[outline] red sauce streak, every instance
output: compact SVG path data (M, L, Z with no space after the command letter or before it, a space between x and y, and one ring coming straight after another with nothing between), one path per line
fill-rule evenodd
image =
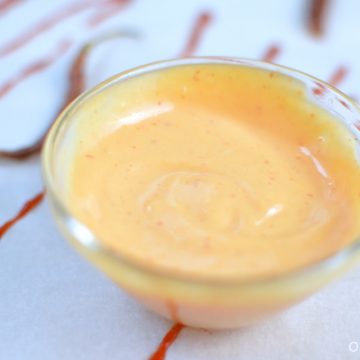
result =
M87 54L91 47L90 45L87 45L82 48L72 64L69 75L69 85L68 92L59 110L53 120L45 130L41 136L32 144L28 146L18 149L14 151L0 151L0 157L7 158L15 160L24 160L33 155L37 154L41 149L47 134L51 127L53 123L56 119L62 110L84 90L85 86L85 81L84 66Z
M62 42L51 56L47 58L39 60L31 64L24 69L17 75L12 79L11 79L0 87L0 99L6 95L11 91L18 85L28 78L47 69L49 67L60 58L70 46L70 42Z
M0 151L0 157L16 160L24 160L38 153L41 149L47 135L47 134L55 120L66 106L84 91L85 87L85 65L88 53L94 46L115 36L132 37L132 34L124 32L118 35L106 36L97 41L91 42L83 46L74 61L70 69L69 76L69 85L67 94L59 110L54 118L50 123L41 136L31 145L12 151Z
M24 0L2 0L4 1L0 3L0 15L3 15L11 9L22 2Z
M192 56L196 51L204 32L208 27L213 20L213 14L207 11L200 13L196 19L191 32L189 38L185 47L179 56L182 57Z
M310 4L307 19L308 24L308 28L311 34L315 36L319 36L323 35L324 31L324 25L325 19L328 9L329 1L327 0L310 0Z
M48 31L64 20L72 16L80 13L95 5L102 5L102 2L96 1L89 1L85 1L77 2L61 10L57 10L54 14L45 19L41 20L31 28L27 30L12 41L0 49L0 57L8 55L14 52L24 46L38 36Z
M348 74L349 70L344 66L339 66L331 76L329 80L329 82L332 86L336 87L342 83Z
M271 45L265 52L263 56L260 58L264 61L269 62L274 62L279 55L280 55L281 49L278 45Z
M84 91L86 83L85 76L85 65L88 54L92 46L90 45L83 46L78 54L74 60L70 69L69 76L69 83L68 92L62 105L60 109L59 113L73 100Z
M179 323L175 323L166 334L156 350L151 356L148 360L164 360L166 356L168 350L170 346L174 343L177 338L179 334L185 326Z
M44 191L27 201L25 203L21 209L17 214L16 216L6 222L1 226L0 227L0 240L4 235L5 233L11 229L14 225L31 211L37 207L42 201L44 197L45 193Z
M102 23L106 21L112 17L117 15L126 6L132 1L130 0L109 0L108 6L107 6L105 10L101 12L96 14L88 20L88 26L92 28L102 24Z

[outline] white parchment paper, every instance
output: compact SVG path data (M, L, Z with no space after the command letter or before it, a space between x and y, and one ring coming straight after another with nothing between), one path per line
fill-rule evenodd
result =
M360 2L356 0L334 0L327 22L326 36L321 39L311 38L304 28L305 0L299 0L184 0L180 1L158 0L135 0L128 7L95 29L89 29L85 24L95 10L90 9L67 19L20 50L0 59L0 85L12 78L31 62L55 51L58 43L63 39L72 41L73 45L55 64L42 73L31 77L0 100L0 147L10 149L31 142L54 115L66 91L68 68L78 49L85 40L114 30L135 29L142 35L139 40L121 40L102 45L90 57L87 66L89 87L109 76L128 68L155 60L176 57L183 48L194 19L201 10L211 10L216 18L206 32L198 50L197 55L223 55L259 58L270 44L280 44L283 50L276 61L327 79L338 65L347 65L351 73L339 87L351 95L360 97ZM154 350L171 324L146 310L131 299L101 273L77 255L64 240L55 226L47 206L44 202L39 208L9 231L0 243L0 360L23 360L34 359L55 360L146 359ZM263 359L360 359L360 267L301 304L259 325L236 331L208 332L185 329L169 352L168 360ZM24 201L43 189L38 157L36 157L24 163L0 161L0 224L15 214ZM0 18L0 47L28 29L40 19L80 0L25 0Z

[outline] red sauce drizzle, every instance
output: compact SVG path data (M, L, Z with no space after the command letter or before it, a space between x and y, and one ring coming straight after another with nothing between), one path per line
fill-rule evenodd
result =
M264 61L269 62L274 62L279 55L280 55L281 50L280 46L276 45L271 45L265 52L263 56L260 58Z
M97 13L92 17L88 20L88 26L91 27L95 27L101 24L106 21L110 18L117 15L126 6L132 1L130 0L109 0L108 6L107 6L105 10L99 13Z
M336 87L342 83L348 74L349 70L344 66L339 66L330 77L329 82L332 86Z
M95 5L102 5L102 3L98 1L81 1L72 4L69 6L61 10L56 10L56 12L47 18L41 20L31 28L27 30L12 41L0 49L0 57L8 55L14 52L24 46L38 36L48 31L64 20L72 16L80 13Z
M67 105L69 103L83 91L85 86L84 72L83 69L89 47L88 46L84 46L76 58L70 70L69 79L69 87L67 95L64 100L62 105L53 120L46 129L43 133L34 143L28 146L12 151L0 151L0 157L7 158L15 160L24 160L29 157L37 153L41 150L43 143L50 128L57 117L60 113Z
M324 31L324 24L326 15L328 10L329 2L328 0L310 0L310 4L307 18L308 28L311 34L315 36L319 36L323 35Z
M59 110L54 118L39 138L31 145L12 151L0 151L0 157L16 160L24 160L33 155L37 154L41 149L46 136L52 125L58 116L66 106L84 91L85 87L85 71L84 71L86 59L89 52L94 46L112 37L106 37L106 36L98 40L83 46L74 61L70 69L69 76L69 85L67 94ZM125 37L127 36L132 37L131 33L127 34L124 32L119 35Z
M89 20L89 26L96 26L103 22L110 17L115 15L118 11L122 9L124 5L128 4L131 0L83 0L57 11L53 14L46 18L41 20L31 28L26 31L0 49L0 57L2 57L10 54L21 48L38 36L50 30L60 23L68 18L87 10L93 7L101 9L105 8L104 12L99 13ZM18 1L20 0L13 0Z
M199 44L204 32L213 20L213 14L207 11L200 13L196 19L189 37L185 47L179 56L182 57L192 56L195 52Z
M36 62L25 69L16 77L0 88L0 98L5 95L21 82L30 76L36 73L43 71L58 59L70 45L69 43L62 43L59 47L55 54L53 54L50 58ZM29 157L39 152L41 149L47 133L50 127L50 125L43 134L32 144L16 150L10 151L4 150L0 151L0 158L6 158L16 160L24 160Z
M55 52L50 56L44 59L41 59L29 65L18 74L12 79L11 79L0 87L0 98L6 95L18 85L31 76L35 74L43 71L49 67L60 58L61 54L62 56L70 46L70 42L66 41L59 44L59 45Z
M0 227L0 239L3 237L6 232L20 220L39 205L42 201L44 197L45 193L45 190L34 197L27 201L25 203L16 216L6 222L1 226Z
M0 4L0 15L3 15L11 9L22 2L24 0L3 0Z
M165 335L163 339L159 345L157 349L151 356L148 360L164 360L168 350L170 346L174 343L177 338L179 334L185 326L179 323L175 323Z

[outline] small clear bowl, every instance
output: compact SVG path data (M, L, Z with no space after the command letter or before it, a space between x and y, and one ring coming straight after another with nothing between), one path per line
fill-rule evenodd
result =
M62 112L49 133L43 151L43 172L46 184L48 198L55 218L64 235L76 249L130 294L150 309L163 316L189 326L215 329L236 328L250 324L276 313L302 300L354 265L360 259L360 239L356 239L334 255L300 269L276 276L246 281L242 279L216 280L169 274L119 255L106 248L92 233L89 229L74 216L65 200L64 191L65 187L63 175L72 152L71 139L77 134L74 130L74 113L81 110L82 105L92 101L96 95L127 79L168 68L194 64L224 64L257 68L284 74L300 82L307 92L310 101L335 115L337 119L345 125L358 141L360 137L360 115L359 108L353 100L328 84L304 73L286 67L258 61L237 58L217 57L194 57L189 58L157 62L127 71L113 77L81 95Z

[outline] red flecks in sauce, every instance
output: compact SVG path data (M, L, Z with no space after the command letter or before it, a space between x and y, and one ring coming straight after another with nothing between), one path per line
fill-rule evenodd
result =
M326 16L328 10L329 0L310 0L309 8L307 18L307 22L308 28L311 34L315 36L321 36L324 32L324 24Z
M37 207L42 201L46 192L43 191L27 201L25 203L21 209L17 214L16 216L6 222L1 226L0 227L0 239L3 237L6 232L20 220L24 217L31 211Z
M193 76L193 80L195 81L199 81L200 79L200 75L201 71L199 70L197 70Z
M206 11L199 14L194 24L191 32L185 47L179 56L181 57L185 57L193 55L196 51L204 32L213 20L213 14L207 11Z
M24 46L38 36L54 27L65 19L81 12L96 4L99 4L99 2L93 1L81 1L72 4L69 6L61 10L58 10L53 14L47 18L41 20L31 28L27 30L12 41L1 48L0 49L0 57L8 55L19 49Z
M339 66L330 77L329 82L332 86L336 87L340 85L344 80L348 74L349 70L344 66Z
M175 323L166 334L163 339L159 345L157 349L149 359L150 360L164 360L168 350L170 346L174 343L177 338L179 334L185 326L179 323Z
M271 45L265 52L261 59L264 61L269 62L273 62L277 59L280 54L281 50L280 46L276 45Z
M18 74L14 78L9 80L4 84L0 88L0 98L6 95L18 85L31 76L41 72L45 70L49 67L61 57L71 45L69 41L65 41L60 43L57 48L55 52L50 56L44 59L41 59L29 65Z
M3 0L0 4L0 15L3 15L17 5L24 1L22 0Z
M109 0L108 6L102 11L89 18L88 22L88 26L90 27L94 27L99 25L103 23L110 18L117 15L120 11L122 11L124 7L130 4L131 0Z

